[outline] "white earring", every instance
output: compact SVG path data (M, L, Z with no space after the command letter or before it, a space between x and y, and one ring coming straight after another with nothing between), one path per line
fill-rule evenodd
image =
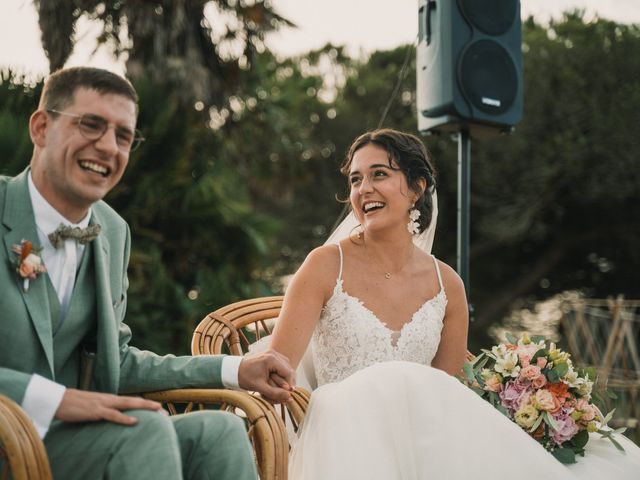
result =
M410 220L407 224L407 228L409 232L413 235L419 234L419 228L420 224L417 221L421 215L419 210L414 207L409 211L409 216Z

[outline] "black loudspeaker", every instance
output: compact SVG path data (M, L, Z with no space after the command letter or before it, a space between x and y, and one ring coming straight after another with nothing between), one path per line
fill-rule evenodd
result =
M419 130L425 132L456 132L466 129L475 137L489 136L496 133L509 132L522 119L523 99L520 0L419 0L419 42L417 50L417 106Z

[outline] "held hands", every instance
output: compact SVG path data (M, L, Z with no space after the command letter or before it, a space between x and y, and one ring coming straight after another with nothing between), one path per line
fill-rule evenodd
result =
M61 403L56 411L55 418L67 422L107 421L124 425L133 425L137 423L137 418L123 414L122 410L139 409L154 410L166 414L160 403L136 397L121 396L73 389L66 389Z
M295 385L295 372L289 363L288 358L276 351L272 350L268 350L259 354L245 356L241 361L238 373L239 386L246 390L257 391L267 400L273 403L285 403L291 401L291 396L290 392Z

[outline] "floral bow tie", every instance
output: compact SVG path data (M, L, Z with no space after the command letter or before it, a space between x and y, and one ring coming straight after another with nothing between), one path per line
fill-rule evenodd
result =
M55 249L61 247L66 239L73 239L83 245L84 245L92 241L98 236L101 231L101 226L97 224L90 225L85 228L73 227L61 224L55 231L48 235L48 237Z

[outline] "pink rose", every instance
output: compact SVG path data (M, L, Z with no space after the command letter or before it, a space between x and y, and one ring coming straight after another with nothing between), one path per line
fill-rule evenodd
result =
M529 366L530 361L533 356L540 348L537 344L531 343L524 345L525 344L518 345L516 350L520 361L520 364L524 367Z
M541 372L539 367L532 365L528 365L521 370L520 375L521 378L530 381L539 376Z
M587 406L589 405L588 400L587 400L584 398L579 398L576 402L575 409L580 411L584 411Z
M583 414L580 417L580 421L585 423L595 419L596 415L596 411L593 406L589 404L587 400L583 398L581 398L577 401L575 409Z
M547 382L546 378L541 372L540 367L533 365L529 365L521 370L520 375L520 379L526 381L530 382L535 389L539 389L543 387Z
M584 411L583 409L583 414L581 420L588 422L595 419L596 414L595 411L591 405L589 405Z
M540 369L542 369L546 366L547 362L547 359L544 357L538 357L536 361L537 365Z
M547 380L544 374L540 374L540 375L533 379L532 381L532 385L535 389L539 389L543 387L547 384Z

